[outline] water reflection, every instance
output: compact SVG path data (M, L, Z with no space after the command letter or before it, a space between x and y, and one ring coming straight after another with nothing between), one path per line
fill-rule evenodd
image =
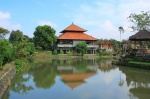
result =
M54 69L52 65L51 67L49 62L42 63L44 62L39 62L33 65L33 66L29 71L30 75L31 73L33 77L33 81L35 82L36 87L46 89L46 88L50 88L53 84L55 84L56 71Z
M5 99L19 99L17 98L26 99L38 98L69 99L99 99L99 98L103 99L107 98L116 99L124 98L125 99L134 98L145 99L149 99L150 97L149 92L150 94L150 72L148 71L130 68L113 66L111 63L112 60L104 59L56 59L34 58L36 59L31 58L30 63L27 69L19 75L16 76L12 85L6 94L4 98ZM40 93L41 94L36 94L36 93Z
M97 69L97 66L93 66L89 64L87 64L87 62L91 63L93 63L87 60L81 59L79 60L73 60L75 61L69 60L65 61L68 65L68 66L63 65L64 61L62 63L62 59L60 62L60 66L57 67L57 72L61 78L62 79L62 83L63 82L72 89L77 87L78 86L82 85L83 84L87 82L85 81L84 80L92 76L96 73ZM79 64L76 64L77 63Z
M111 64L112 62L112 60L108 59L97 59L97 61L96 61L98 65L100 70L103 72L109 72L111 70L117 68Z
M120 67L119 69L124 73L125 73L126 77L127 86L130 87L129 93L130 91L130 96L131 98L136 97L138 97L140 99L149 99L150 97L150 72L148 70L144 70L131 68Z

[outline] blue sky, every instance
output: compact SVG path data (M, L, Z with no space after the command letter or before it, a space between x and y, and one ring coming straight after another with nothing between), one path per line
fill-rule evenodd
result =
M64 29L72 23L72 22L77 25L87 30L87 34L97 38L109 39L112 38L119 40L119 33L118 28L119 26L123 26L126 32L122 34L122 39L128 39L131 35L135 34L135 32L131 32L131 28L127 28L132 25L132 23L128 21L127 17L132 13L140 13L140 11L149 11L150 9L150 0L0 0L0 26L9 30L17 30L17 29L21 30L24 34L30 36L28 37L33 37L33 33L38 25L49 25L53 27L56 31L56 35L59 36L60 34L59 32Z

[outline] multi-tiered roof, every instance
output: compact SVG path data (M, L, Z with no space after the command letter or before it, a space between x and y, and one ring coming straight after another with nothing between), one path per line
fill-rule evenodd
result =
M93 41L97 40L97 39L84 33L84 32L88 31L84 29L72 23L72 24L62 31L59 33L61 33L63 34L59 36L58 39L59 40L93 40L91 41L95 40Z

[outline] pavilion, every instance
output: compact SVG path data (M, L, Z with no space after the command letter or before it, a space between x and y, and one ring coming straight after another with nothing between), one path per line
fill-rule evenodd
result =
M65 54L69 51L73 52L74 54L76 51L76 49L75 48L77 44L81 42L85 42L87 45L88 49L86 53L87 54L95 54L98 47L98 44L97 46L96 42L98 39L93 37L89 35L84 33L84 32L88 31L84 29L72 23L72 24L65 29L60 32L61 33L62 33L57 39L57 47L56 49L59 54L61 49L64 53Z
M140 30L140 31L136 33L136 34L129 37L129 40L133 42L134 42L134 46L132 46L133 49L137 49L138 52L141 52L150 53L150 49L148 47L148 43L150 40L150 32L149 32L146 30Z

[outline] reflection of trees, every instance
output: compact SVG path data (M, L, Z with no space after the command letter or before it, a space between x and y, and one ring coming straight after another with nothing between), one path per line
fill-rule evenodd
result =
M96 72L97 68L96 65L96 61L94 60L88 59L84 59L80 58L82 59L69 59L65 60L67 59L61 60L57 60L57 68L55 65L55 69L56 68L58 73L68 73L66 74L71 73L83 73L92 72Z
M150 72L145 70L131 68L123 67L119 67L120 70L124 73L125 73L126 77L127 85L131 87L131 89L129 90L133 96L131 95L133 97L135 96L139 98L140 99L149 99L150 97L150 93L149 95L150 91Z
M11 90L20 94L24 94L25 92L25 95L28 91L33 90L33 87L31 86L27 86L25 83L26 81L27 83L30 78L30 76L26 77L27 78L23 77L23 74L18 74L20 75L16 75L15 79L12 84Z
M47 88L50 88L55 82L56 72L52 66L49 66L51 65L47 62L43 63L45 62L39 62L38 65L37 65L33 67L36 67L29 71L33 74L35 85L40 88L45 88L43 89Z
M121 76L121 70L120 73L120 80L118 84L119 86L123 86L124 82L124 81Z
M14 80L11 86L11 90L20 94L21 92L21 94L25 94L29 91L34 89L33 88L32 86L27 86L25 83L29 81L30 77L30 75L25 74L28 72L29 68L29 66L25 66L21 69L23 69L22 73L21 71L20 74L16 75ZM27 75L27 77L24 77L24 75Z
M110 63L113 61L106 59L98 59L97 62L98 65L100 70L104 72L109 72L111 70L117 68Z
M83 73L87 71L87 64L86 60L82 59L83 60L77 60L77 65L76 63L75 67L78 71Z

